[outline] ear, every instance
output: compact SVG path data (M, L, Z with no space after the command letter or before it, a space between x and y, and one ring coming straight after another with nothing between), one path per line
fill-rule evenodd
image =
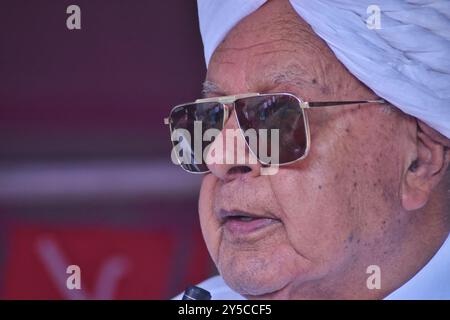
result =
M449 139L445 138L434 130L419 120L417 120L418 124L416 134L416 153L416 159L412 161L408 169L404 175L402 183L402 205L404 209L409 211L419 209L426 205L430 197L432 191L439 183L445 175L450 161L450 156Z

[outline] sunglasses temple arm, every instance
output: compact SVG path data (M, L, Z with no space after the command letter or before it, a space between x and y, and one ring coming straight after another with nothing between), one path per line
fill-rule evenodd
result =
M318 102L307 102L308 107L321 107L332 106L345 105L352 104L371 103L378 103L382 104L386 103L386 101L382 99L378 99L380 100L369 100L349 101L338 101Z

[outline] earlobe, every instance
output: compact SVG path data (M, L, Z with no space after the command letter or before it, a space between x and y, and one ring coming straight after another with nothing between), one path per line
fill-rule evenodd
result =
M402 183L402 192L401 199L403 208L408 211L416 210L421 208L426 205L430 197L432 190L437 186L444 176L449 164L449 159L448 148L433 139L418 128L417 135L417 151L416 149L417 158L412 161L404 175Z
M402 206L406 211L410 211L417 210L423 207L427 202L427 194L418 190L412 189L410 189L405 192L403 192L402 197Z
M419 167L413 171L409 168L404 179L402 189L402 205L405 210L410 211L419 209L426 205L430 193L423 185L423 175L418 174Z

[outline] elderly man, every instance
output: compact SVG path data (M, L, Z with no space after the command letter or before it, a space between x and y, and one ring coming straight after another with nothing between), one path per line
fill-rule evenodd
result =
M450 298L450 240L446 241L450 228L450 178L448 172L450 157L450 41L448 3L437 1L428 6L400 1L380 1L380 26L370 27L366 1L291 0L247 1L199 1L199 14L208 70L203 91L206 99L189 106L210 116L197 118L211 128L213 121L226 119L220 130L261 126L262 117L277 117L278 109L294 107L290 116L274 121L295 131L288 141L280 142L280 166L275 174L261 174L262 162L249 160L257 154L247 149L244 161L232 163L210 162L202 169L189 167L188 171L206 172L200 192L199 209L202 232L210 254L220 274L198 285L212 292L212 299L317 299ZM257 100L259 96L246 93L260 93L273 110L263 116ZM227 111L215 113L212 121L210 109L225 106ZM406 21L412 12L419 25ZM238 95L227 100L218 97ZM304 101L323 102L308 105ZM209 147L220 142L217 138Z

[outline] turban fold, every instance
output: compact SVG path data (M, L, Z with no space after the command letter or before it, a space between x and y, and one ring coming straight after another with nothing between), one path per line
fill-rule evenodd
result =
M418 118L450 139L450 0L377 0L376 4L379 9L379 25L367 24L374 12L369 11L374 2L369 0L290 0L292 7L312 28L316 34L324 40L338 58L350 72L371 89L379 96L385 99L406 113ZM267 1L263 0L198 0L198 13L206 63L208 64L214 51L232 28L242 19L256 10Z

